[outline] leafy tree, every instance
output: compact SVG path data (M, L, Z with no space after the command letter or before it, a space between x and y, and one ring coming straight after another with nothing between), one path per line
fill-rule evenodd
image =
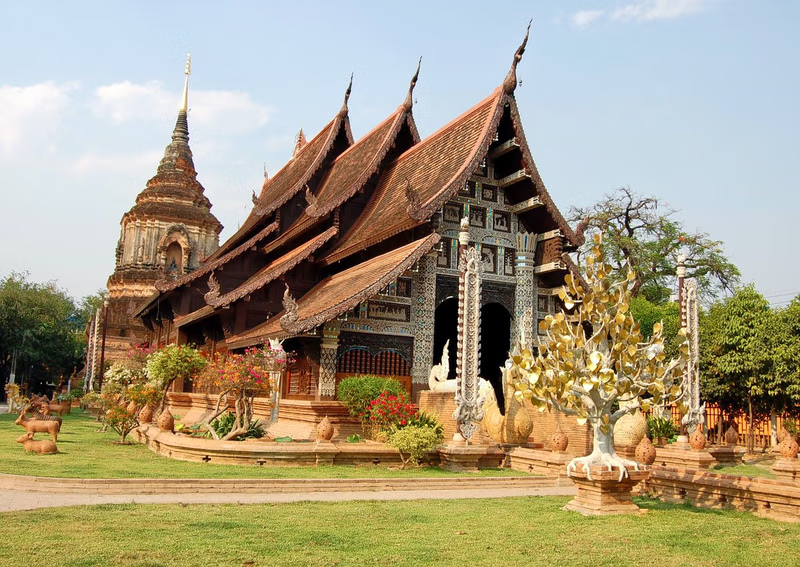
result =
M30 282L26 274L12 273L0 282L0 375L5 381L10 375L15 358L17 371L21 375L17 380L25 379L30 383L32 391L42 390L40 384L48 382L58 384L62 377L71 373L75 367L81 363L85 350L84 326L73 300L53 282L42 284Z
M592 466L619 467L621 481L627 473L627 466L638 468L638 463L620 458L614 450L614 427L619 418L640 408L647 411L651 405L674 401L681 396L680 380L688 355L688 345L684 332L679 332L679 357L668 361L664 351L661 323L654 323L652 335L645 343L638 323L629 311L630 285L637 279L631 271L623 281L612 284L610 279L613 268L603 262L602 233L593 236L595 245L592 254L587 257L585 275L586 287L568 274L565 279L566 285L559 294L567 309L575 308L575 313L569 317L562 313L547 316L542 326L548 335L535 356L525 345L504 365L504 379L514 386L517 396L528 399L539 408L550 407L577 418L579 424L589 422L593 430L593 449L591 455L574 459L568 464L568 472L582 465L590 479Z
M765 330L764 341L769 350L771 361L770 367L764 379L764 388L767 398L768 408L771 413L778 414L786 412L795 414L800 406L800 296L793 300L791 304L785 308L771 311Z
M208 364L208 360L201 355L198 350L191 346L170 344L152 353L147 356L146 371L149 381L161 387L163 393L162 406L166 398L166 393L174 381L178 379L189 380L201 374Z
M732 292L739 280L739 269L724 256L722 242L713 240L705 233L691 233L685 230L681 222L675 219L676 211L666 206L655 197L645 197L637 194L626 186L606 195L597 204L582 208L573 207L569 214L570 221L575 222L590 235L603 231L606 260L612 267L615 280L625 278L629 269L637 275L630 289L633 295L642 295L654 303L660 303L668 299L674 286L675 270L678 255L683 254L686 258L687 277L697 278L699 292L704 299L713 299L725 291ZM588 253L592 246L590 237L578 256Z
M701 320L701 385L703 397L709 401L720 403L722 408L734 413L746 405L748 416L748 448L752 452L754 439L752 426L755 416L769 414L770 404L766 380L772 365L772 352L770 335L773 322L768 301L750 285L736 291L734 295L722 303L712 307Z

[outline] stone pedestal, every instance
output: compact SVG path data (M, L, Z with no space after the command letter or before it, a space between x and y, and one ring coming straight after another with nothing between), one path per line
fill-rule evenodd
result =
M790 482L798 482L800 479L800 459L796 458L779 458L771 468L778 480Z
M314 446L314 451L317 465L333 465L336 458L340 451L335 444L328 440L318 440Z
M570 454L543 450L537 447L524 446L526 447L514 447L508 452L510 467L513 470L552 477L561 480L567 479L567 465L573 458Z
M655 466L664 466L681 469L685 469L706 470L717 464L717 460L707 450L694 450L689 447L688 444L684 447L676 447L672 444L666 447L656 447L656 455Z
M588 479L586 472L581 468L570 473L570 477L576 486L578 491L576 497L565 506L564 510L575 511L585 515L607 515L644 513L632 500L632 491L634 486L648 478L650 470L628 470L628 477L619 482L619 469L615 467L612 471L598 466L591 469L592 480Z
M446 470L455 471L475 471L486 468L501 468L505 459L505 453L498 445L477 445L452 442L442 445L439 450L440 466Z
M706 449L709 454L716 459L718 464L734 466L737 465L742 464L742 459L745 453L745 449L734 445L728 445L726 446L711 446Z

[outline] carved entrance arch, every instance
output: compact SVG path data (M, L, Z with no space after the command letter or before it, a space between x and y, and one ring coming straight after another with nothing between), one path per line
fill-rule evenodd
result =
M457 350L455 346L457 342L458 302L457 297L448 297L439 304L436 309L434 319L434 340L433 365L440 364L444 345L447 340L450 340L449 356L450 362L448 379L455 379L457 366L456 362Z

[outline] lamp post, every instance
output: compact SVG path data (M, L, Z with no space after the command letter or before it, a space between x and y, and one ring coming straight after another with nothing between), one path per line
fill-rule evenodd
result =
M102 391L102 385L104 373L104 360L106 339L109 301L106 297L103 302L103 317L102 340L101 345L100 368L100 374L98 382L98 391Z

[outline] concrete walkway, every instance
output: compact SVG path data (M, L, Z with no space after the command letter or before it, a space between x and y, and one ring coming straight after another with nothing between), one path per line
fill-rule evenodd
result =
M383 501L394 500L492 498L527 496L575 495L574 487L542 487L540 488L521 488L438 490L392 490L376 492L372 491L271 493L233 493L177 494L173 493L155 494L111 495L95 494L49 493L8 490L0 490L0 512L80 505L117 504L135 503L140 504L243 504L282 503L308 501L333 502L348 501L379 500Z

